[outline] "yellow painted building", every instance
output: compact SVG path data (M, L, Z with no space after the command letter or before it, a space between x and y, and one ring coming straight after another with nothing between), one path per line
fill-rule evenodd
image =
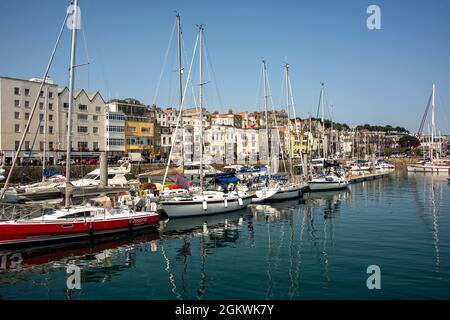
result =
M294 156L298 156L301 154L308 154L312 151L313 153L317 151L320 147L320 143L319 139L314 139L313 135L309 132L305 132L297 137L295 133L291 131L291 143L292 151Z
M126 143L125 147L127 153L141 153L147 156L154 156L160 153L160 142L158 136L156 121L151 121L147 118L127 117L125 124L125 129Z

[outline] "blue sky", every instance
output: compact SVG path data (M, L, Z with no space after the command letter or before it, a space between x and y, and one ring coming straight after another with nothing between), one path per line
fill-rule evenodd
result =
M366 123L401 125L413 131L417 130L430 93L432 83L436 81L438 93L437 125L444 132L450 133L450 1L363 0L327 1L195 0L132 0L126 1L80 0L84 28L79 38L78 63L86 62L88 54L91 65L78 71L77 86L91 91L99 90L105 99L134 97L148 104L152 103L175 18L174 10L180 11L187 54L190 60L197 30L196 24L205 24L206 42L217 82L206 85L207 104L210 110L226 111L231 106L235 111L260 109L257 102L261 57L267 59L273 100L279 105L283 71L282 66L286 58L291 66L291 79L298 116L305 117L316 112L321 80L325 82L327 99L332 106L335 120L353 125ZM23 78L42 75L61 24L69 1L57 0L28 1L24 0L7 1L0 0L0 75ZM156 103L163 107L177 102L175 47L172 45ZM66 31L51 74L58 84L67 86L70 34ZM371 3L381 7L381 30L368 30L366 26L367 8ZM209 70L205 75L205 81L215 81Z

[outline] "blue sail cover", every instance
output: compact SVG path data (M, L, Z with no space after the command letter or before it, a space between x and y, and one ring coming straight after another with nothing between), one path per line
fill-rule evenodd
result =
M235 176L217 176L216 179L216 181L223 184L236 183L240 181L240 179Z

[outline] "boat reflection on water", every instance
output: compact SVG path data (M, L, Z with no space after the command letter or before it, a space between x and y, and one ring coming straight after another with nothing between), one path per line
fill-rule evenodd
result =
M429 230L433 242L435 262L435 271L439 273L441 265L441 253L440 232L439 217L441 210L441 205L444 201L445 191L448 187L446 183L447 177L437 174L420 174L408 173L408 180L415 191L415 199L417 207L419 208L418 213L420 218L427 230Z
M159 233L155 230L136 232L131 234L98 239L92 241L78 242L71 244L64 244L57 246L48 246L42 247L0 252L0 287L6 286L29 280L35 275L41 275L61 271L66 272L67 268L74 265L82 269L82 283L104 283L119 275L123 270L134 267L135 251L157 251L159 237ZM71 299L71 290L67 289L65 297Z
M191 259L195 260L198 251L199 266L200 270L196 299L203 299L206 289L206 273L205 269L207 261L207 257L213 249L224 247L236 246L236 243L239 238L239 230L245 227L248 217L247 211L242 211L201 217L188 217L162 221L160 228L161 236L160 251L165 262L165 269L169 281L170 289L176 298L180 300L189 298L188 285L188 280L189 268L193 268ZM181 241L181 246L176 249L176 255L172 259L169 248L173 240ZM182 263L181 275L178 277L175 271L178 262ZM251 228L251 224L248 224L249 233Z
M324 215L324 219L331 218L340 211L340 208L344 202L351 203L351 194L350 190L342 190L340 191L335 191L316 193L312 193L308 194L306 200L305 205L306 207L315 206L323 207Z
M277 203L271 203L270 205L264 204L257 204L249 206L253 216L254 221L263 220L274 222L288 221L291 220L293 214L298 208L298 206L304 201L296 199Z

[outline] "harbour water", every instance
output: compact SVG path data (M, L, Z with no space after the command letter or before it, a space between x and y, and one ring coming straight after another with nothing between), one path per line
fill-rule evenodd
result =
M204 218L177 219L163 223L158 231L74 245L4 252L0 252L0 299L293 299L450 299L450 186L445 175L436 176L396 172L390 177L351 185L349 191L318 193L305 195L304 201L290 201L259 205L231 214L207 217L208 234L203 233ZM371 265L378 265L381 271L381 290L367 289L367 268ZM70 264L80 267L80 289L67 289L67 268Z

